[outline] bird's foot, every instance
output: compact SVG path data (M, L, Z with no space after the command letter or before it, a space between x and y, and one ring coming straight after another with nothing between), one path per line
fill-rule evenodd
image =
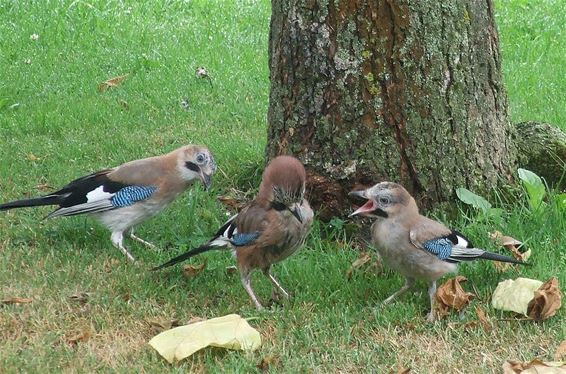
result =
M150 248L156 250L157 248L155 245L149 242L144 240L141 238L137 236L132 233L129 234L130 238L140 243L141 243Z
M431 323L435 321L436 319L436 313L435 313L432 311L430 311L427 315L427 322Z
M129 262L135 263L136 261L135 259L127 249L123 246L119 247L118 247L127 258Z

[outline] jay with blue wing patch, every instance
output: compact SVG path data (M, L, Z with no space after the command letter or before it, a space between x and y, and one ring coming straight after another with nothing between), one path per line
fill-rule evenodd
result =
M111 169L104 170L76 179L57 191L41 197L14 201L0 205L0 211L16 208L50 205L59 205L58 209L49 214L48 218L86 214L92 215L110 230L112 243L124 253L130 261L135 260L123 243L123 237L125 232L133 239L151 247L152 244L134 235L133 230L134 226L159 213L196 180L201 180L207 189L210 185L212 176L216 169L214 158L205 146L187 145L164 155L132 161Z
M258 310L263 308L251 286L251 272L259 268L270 280L277 291L284 297L288 298L289 294L283 288L271 272L271 265L281 261L293 254L303 243L309 231L313 218L313 212L305 196L306 172L300 161L291 156L279 156L271 161L264 171L258 194L255 199L237 214L229 219L206 244L191 250L153 269L156 270L171 266L199 254L210 250L223 248L232 250L236 258L242 284Z
M359 214L376 218L372 226L372 239L384 262L404 276L406 281L403 287L385 300L383 304L388 304L411 288L416 280L423 280L429 283L429 294L431 310L427 320L432 321L436 318L434 304L436 289L436 281L445 274L457 271L457 264L463 261L471 261L477 259L485 259L520 264L525 264L511 257L489 252L479 248L475 248L467 238L457 231L449 229L441 223L421 215L414 199L401 185L390 182L383 182L365 190L351 192L350 195L367 199L366 203L354 212L351 216Z

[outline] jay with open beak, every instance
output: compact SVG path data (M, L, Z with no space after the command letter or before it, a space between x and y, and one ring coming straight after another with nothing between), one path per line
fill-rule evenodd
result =
M251 286L251 272L259 268L270 280L277 291L289 299L289 295L270 271L272 264L279 262L293 254L304 242L313 220L313 212L305 196L306 172L301 162L292 156L279 156L271 161L264 171L258 194L255 199L224 224L210 241L199 247L191 250L153 269L158 270L175 264L201 253L222 248L231 249L235 256L243 285L258 310L263 308Z
M152 244L134 235L133 230L134 226L159 213L196 180L201 180L207 189L211 183L211 178L217 167L212 154L205 146L187 145L164 155L131 161L114 168L102 170L74 180L59 190L41 197L13 201L0 205L0 211L16 208L50 205L59 205L58 209L49 214L47 218L85 214L92 215L111 231L111 240L114 246L121 250L130 261L135 260L123 243L124 232L133 239L153 248Z
M390 182L383 182L365 190L350 192L350 195L368 199L367 203L350 215L363 215L372 217L376 219L371 228L372 240L383 260L386 264L400 273L405 277L406 281L403 287L385 300L383 304L388 304L411 288L417 279L426 281L429 285L428 291L430 302L431 310L427 317L428 321L435 321L435 313L434 302L436 291L436 281L444 275L456 271L458 262L485 259L520 264L524 263L507 256L488 252L479 248L475 248L467 238L457 231L449 229L441 223L420 215L418 208L414 199L405 188L398 184Z

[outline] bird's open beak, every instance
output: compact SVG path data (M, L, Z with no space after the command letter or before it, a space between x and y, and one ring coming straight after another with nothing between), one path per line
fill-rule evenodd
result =
M302 225L303 222L303 218L301 212L300 206L297 204L296 203L293 209L290 209L291 212L297 219Z
M349 196L353 196L362 198L368 200L365 204L349 215L349 217L350 217L361 214L368 214L374 212L376 208L374 201L372 199L368 198L367 191L368 190L360 190L356 191L349 192Z
M208 190L210 187L212 183L212 175L207 174L203 172L201 172L201 179L206 190Z

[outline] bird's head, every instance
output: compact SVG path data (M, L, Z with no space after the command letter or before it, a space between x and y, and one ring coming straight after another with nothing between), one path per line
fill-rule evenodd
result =
M304 222L301 211L301 205L304 198L306 185L306 172L302 163L297 159L291 156L278 156L270 162L264 171L258 195L258 199L268 202L272 208L281 211L290 211L300 222Z
M212 176L215 172L217 168L213 155L210 152L207 147L199 145L188 145L183 147L179 151L177 164L183 178L188 181L191 181L197 178L201 180L207 190L209 188L212 182Z
M407 191L404 187L396 183L390 182L381 182L367 189L354 191L350 192L348 195L367 199L366 203L351 214L350 217L356 215L363 215L372 217L393 218L404 213L414 213L419 211L414 199Z

